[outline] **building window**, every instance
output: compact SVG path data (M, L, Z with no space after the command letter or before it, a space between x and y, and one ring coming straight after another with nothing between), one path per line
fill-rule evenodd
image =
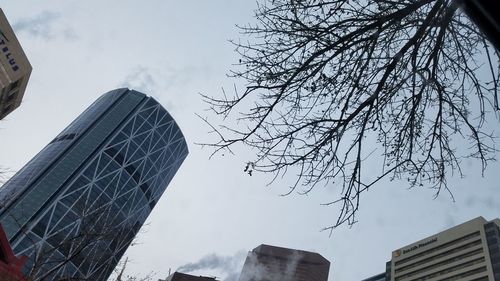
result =
M11 91L18 88L20 84L21 79L18 80L14 82L10 85L9 91Z

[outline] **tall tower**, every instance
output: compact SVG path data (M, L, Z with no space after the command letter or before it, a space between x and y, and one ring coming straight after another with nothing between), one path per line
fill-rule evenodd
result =
M318 253L266 245L263 244L250 251L245 261L239 281L273 281L277 280L296 281L327 281L329 272L330 262Z
M3 118L15 109L20 106L28 81L32 68L23 50L3 12L0 8L0 120Z
M30 257L25 271L42 280L57 280L68 277L85 278L89 280L106 280L157 202L188 153L187 145L179 127L165 109L152 98L136 91L125 89L116 89L105 94L98 99L30 161L0 189L0 220L10 241L15 254Z

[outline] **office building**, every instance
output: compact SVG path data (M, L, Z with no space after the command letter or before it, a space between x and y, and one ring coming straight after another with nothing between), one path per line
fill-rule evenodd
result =
M154 99L136 91L125 89L118 89L106 93L98 99L7 182L0 190L0 220L16 254L30 257L25 270L34 275L36 280L56 280L69 277L97 281L106 280L157 202L188 153L186 142L178 126L167 111Z
M250 251L245 261L239 281L273 281L277 280L298 281L327 281L330 267L330 262L319 254L311 252L266 245L263 244Z
M15 109L20 105L27 86L28 80L32 70L31 66L5 15L0 8L0 120Z
M172 274L164 280L159 279L161 280L158 281L216 281L216 279L215 277L211 277L197 276L186 274L184 273L176 272Z
M392 281L421 280L462 280L487 281L500 280L500 219L486 221L483 217L479 217L401 248L392 252L392 258L387 264L385 274L381 274L365 280L388 280ZM377 277L381 279L372 279Z

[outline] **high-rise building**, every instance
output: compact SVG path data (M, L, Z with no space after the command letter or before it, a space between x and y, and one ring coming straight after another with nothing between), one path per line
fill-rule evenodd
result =
M387 262L386 273L378 276L384 275L384 279L371 279L377 276L365 280L386 280L395 281L418 280L462 280L487 281L500 280L500 219L486 221L482 216L469 221L411 244L393 251L391 261Z
M7 182L0 190L0 220L16 254L29 256L26 269L39 280L56 280L69 277L82 278L95 281L106 280L157 202L188 153L187 144L177 124L166 110L154 99L136 91L125 89L118 89L106 93L98 99Z
M297 281L327 281L330 267L330 262L319 254L311 252L266 245L262 244L251 251L246 258L239 281L274 281L278 280Z
M27 86L28 80L32 70L31 66L5 15L0 8L0 120L15 109L20 105Z
M158 281L216 281L216 277L212 277L196 276L178 272L175 272L169 276L164 280L159 279L161 280Z

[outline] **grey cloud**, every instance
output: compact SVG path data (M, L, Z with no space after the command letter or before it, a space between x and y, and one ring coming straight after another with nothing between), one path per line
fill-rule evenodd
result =
M125 87L129 88L145 93L145 94L152 95L156 93L157 84L151 72L152 71L145 67L137 67L130 73L126 76L124 80L120 85L121 87Z
M237 281L240 272L247 252L242 251L238 251L235 255L231 256L221 256L214 253L203 257L198 261L193 263L189 263L179 267L177 270L178 272L189 273L194 271L203 270L217 270L225 274L224 281Z
M159 76L168 82L175 80L175 77L171 77L171 75L163 75L160 73L158 73L149 68L141 66L138 66L133 69L124 79L118 86L121 87L126 87L143 93L147 95L152 96L157 100L160 101L158 97L161 96L162 92L166 92L168 87L163 85L165 83L159 83ZM166 107L170 112L174 109L173 105L170 101L166 103L162 102L162 105Z
M14 171L5 167L0 166L0 186L14 174Z
M500 209L500 207L496 204L495 199L491 196L485 197L481 197L473 195L469 195L471 196L466 197L465 203L467 207L471 208L482 207L486 207L489 209Z
M22 19L16 22L12 26L16 33L22 32L26 32L35 37L40 37L46 39L53 37L54 33L53 24L56 20L60 18L60 14L55 12L49 11L45 11L33 17ZM69 34L68 29L64 33Z
M456 226L458 224L454 217L451 214L447 214L446 217L445 224L446 228L444 229L446 229Z
M224 280L225 281L238 281L238 280L240 273L239 271L234 271L236 272L232 272L228 274Z
M70 28L67 28L62 31L62 35L65 39L70 40L74 40L78 39L78 36L74 30Z

